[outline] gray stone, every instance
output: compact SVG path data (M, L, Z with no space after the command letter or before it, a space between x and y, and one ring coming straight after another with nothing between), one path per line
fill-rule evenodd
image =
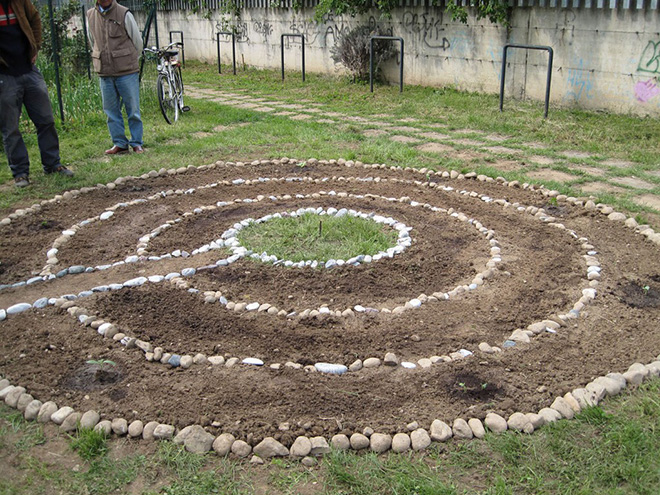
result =
M27 393L24 393L19 396L16 406L16 408L19 412L23 413L27 407L34 399L34 398L31 394Z
M263 465L265 462L262 458L256 455L253 455L250 460L249 462L252 464L261 465Z
M289 449L288 449L278 441L271 437L265 437L259 444L255 446L253 450L255 454L262 458L267 458L274 457L285 456L289 455Z
M379 358L371 357L373 358L368 358L364 360L363 365L364 368L375 368L381 365L381 361Z
M18 386L14 386L5 396L4 400L9 407L16 408L19 400L22 395L26 392L26 388Z
M606 395L606 390L602 385L598 383L591 382L585 387L588 392L592 392L595 401L595 405L602 401Z
M558 411L564 418L568 419L572 419L575 415L575 411L571 407L566 400L561 397L557 397L553 402L550 407Z
M55 402L49 401L42 405L38 414L37 419L38 423L46 423L50 421L52 416L58 409L58 407Z
M80 424L81 428L88 429L93 429L97 425L100 420L100 414L94 410L90 410L85 412L82 416L80 420Z
M431 443L431 438L426 430L421 427L410 434L412 449L416 451L423 450L427 448Z
M95 431L100 432L107 437L111 434L112 430L112 426L111 421L107 420L101 420L94 428Z
M396 433L392 439L392 443L391 447L392 451L397 453L401 453L405 452L409 450L411 446L411 440L408 434L404 433Z
M68 406L64 406L54 412L50 419L53 422L58 425L62 424L68 416L74 412L73 408Z
M310 454L312 447L310 440L304 436L298 436L291 447L290 452L291 456L298 457L304 457Z
M302 464L307 467L313 467L317 465L319 463L318 462L315 458L311 457L304 457L301 461Z
M485 425L490 430L495 433L502 433L508 429L508 425L506 420L501 416L495 413L488 413L484 421Z
M507 423L508 428L519 431L524 431L526 425L531 424L528 418L523 413L517 412L511 415L508 420Z
M458 418L454 420L452 428L453 436L458 439L469 439L473 438L473 434L472 430L468 424L463 418Z
M549 424L557 421L563 418L557 410L547 407L540 410L538 414L543 418L545 424Z
M183 443L187 451L192 453L201 454L205 453L211 450L215 437L204 429L204 428L198 425L191 425L188 433L183 440Z
M385 452L391 448L392 442L392 437L388 434L377 433L373 433L370 438L370 446L371 450L377 453L381 453Z
M639 363L635 363L629 367L629 369L623 375L627 382L632 385L640 385L647 376L649 372L643 364Z
M311 455L321 455L329 453L331 449L327 441L324 437L320 436L310 438L311 446Z
M481 420L475 418L470 418L467 423L471 430L474 437L480 439L484 439L486 432Z
M153 437L158 440L168 440L173 438L175 431L175 427L171 425L163 424L159 424L153 431Z
M60 426L60 430L64 432L72 432L77 430L80 420L83 414L79 412L73 412L67 416Z
M545 421L543 417L538 414L534 413L526 413L525 415L534 428L535 430L541 427L545 424Z
M355 361L348 367L349 371L354 372L356 372L362 369L363 368L363 364L362 360L358 359Z
M111 423L112 425L112 432L118 436L125 436L128 432L128 423L126 419L122 418L114 418Z
M236 439L232 434L228 433L223 433L214 440L212 446L213 450L220 456L226 456L231 452L232 446Z
M430 429L430 435L432 440L439 442L444 442L452 438L453 434L452 428L446 423L437 419L432 422Z
M142 434L142 438L145 440L150 441L155 439L154 434L154 432L159 423L155 421L149 421L144 427Z
M138 438L142 436L144 429L144 423L140 420L134 420L129 424L128 429L128 436L131 438Z
M24 418L27 420L37 420L39 412L42 406L43 405L41 401L34 399L26 408L24 414Z
M331 444L332 448L339 450L348 450L351 446L350 440L347 435L343 434L335 434L331 439Z
M353 433L350 438L350 445L353 450L362 450L370 447L370 439L364 435L360 433Z
M575 398L582 408L585 408L597 405L598 401L597 397L595 393L584 388L580 388L572 391L573 398Z
M564 395L564 399L567 403L573 410L575 413L579 413L581 411L581 407L577 400L574 397L571 392L568 392Z
M252 449L249 444L242 440L235 440L231 447L231 452L235 455L239 457L244 458L248 456L252 451Z
M399 362L399 361L398 357L393 353L390 352L386 353L384 358L383 363L386 366L398 366Z

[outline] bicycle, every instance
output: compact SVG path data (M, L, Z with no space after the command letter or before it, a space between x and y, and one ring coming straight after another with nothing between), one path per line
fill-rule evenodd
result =
M160 109L165 119L168 124L174 124L178 119L180 113L189 111L190 107L183 104L184 89L181 71L181 65L178 59L178 51L174 48L183 47L182 42L174 42L160 49L155 47L145 48L143 52L156 54L158 60L157 65L158 75L156 84L156 88Z

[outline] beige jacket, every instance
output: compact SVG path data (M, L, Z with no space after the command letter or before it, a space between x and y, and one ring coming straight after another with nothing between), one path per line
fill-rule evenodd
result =
M88 27L88 34L92 47L92 58L94 69L101 77L115 77L134 73L139 71L138 60L143 48L142 40L134 18L127 8L119 5L115 0L108 9L103 12L96 6L87 11Z

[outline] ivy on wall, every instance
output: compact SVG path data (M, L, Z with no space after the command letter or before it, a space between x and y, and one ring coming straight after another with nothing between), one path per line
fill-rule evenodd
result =
M320 22L325 15L333 13L337 15L346 14L353 16L366 13L370 9L375 7L383 17L389 18L393 9L401 5L399 0L320 0L315 10L315 19ZM471 7L475 10L477 19L487 18L491 22L508 27L510 11L507 0L473 0ZM456 0L447 0L446 8L453 19L467 24L468 16L468 9L464 6L459 5ZM294 0L293 5L297 10L302 7L302 0ZM434 4L440 1L435 0Z

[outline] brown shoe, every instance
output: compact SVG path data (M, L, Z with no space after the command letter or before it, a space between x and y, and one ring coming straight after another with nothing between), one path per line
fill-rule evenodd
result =
M105 151L104 153L108 155L112 155L128 153L128 148L122 148L115 145L113 147Z
M144 153L144 150L142 146L141 145L137 145L132 147L134 153L135 152L136 154L140 154Z

